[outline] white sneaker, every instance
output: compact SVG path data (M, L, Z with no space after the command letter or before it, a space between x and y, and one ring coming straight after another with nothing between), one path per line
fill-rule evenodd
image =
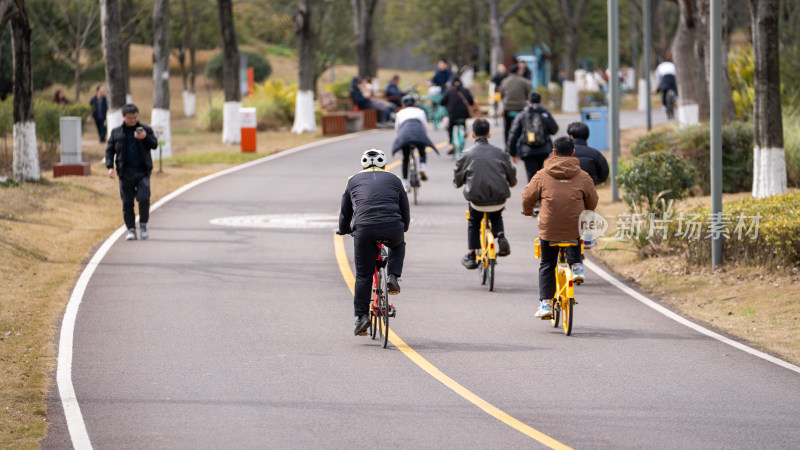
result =
M543 319L550 319L552 316L552 309L551 300L541 300L539 308L535 313L535 317Z
M420 177L422 181L427 181L428 179L426 172L426 165L425 163L421 163L420 166Z
M409 180L405 179L402 179L402 183L404 188L407 193L410 193L411 189L410 183Z
M125 240L137 240L137 237L135 228L132 228L128 230Z
M146 223L142 223L144 224L140 224L140 235L141 239L145 240L149 238L149 234Z

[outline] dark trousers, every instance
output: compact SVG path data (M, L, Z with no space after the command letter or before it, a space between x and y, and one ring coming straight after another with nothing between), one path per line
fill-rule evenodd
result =
M375 271L378 248L376 244L377 239L387 241L386 247L388 251L387 274L401 277L405 252L404 231L404 225L401 221L391 223L359 226L353 231L355 264L356 272L354 294L354 312L357 317L368 313L371 299L373 276Z
M522 158L523 162L524 162L528 178L529 183L531 179L539 170L542 170L544 162L550 154L545 153L543 154L537 154L529 156Z
M469 208L468 231L468 248L471 250L476 250L481 248L480 239L480 224L483 218L484 212L476 210L470 205ZM497 237L499 233L504 231L502 215L502 210L486 213L491 225L491 230L494 237Z
M122 201L123 216L127 230L135 227L134 198L139 204L140 223L146 224L149 218L150 196L150 176L148 172L143 169L131 169L125 168L119 178L120 194Z
M553 299L556 289L555 271L558 259L559 247L551 247L549 241L541 240L541 255L539 273L539 299ZM566 248L566 256L567 262L571 265L582 261L580 250L580 245Z
M107 129L105 121L106 119L104 118L101 120L94 118L98 132L99 135L99 139L100 143L104 143L106 139Z
M414 146L409 145L402 148L403 159L402 164L402 176L403 180L408 179L409 159L411 152L414 148ZM426 153L424 144L416 147L418 150L420 163L426 163Z

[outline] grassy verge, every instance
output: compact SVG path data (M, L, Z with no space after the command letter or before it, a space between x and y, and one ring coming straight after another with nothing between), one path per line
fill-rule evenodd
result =
M800 366L800 272L798 268L763 269L758 267L740 267L733 261L726 261L722 268L712 271L710 267L689 265L680 255L662 255L642 260L633 244L605 238L599 247L591 250L590 254L627 279L670 306L683 315L708 324L755 347L776 355ZM616 224L614 218L627 209L623 202L610 202L610 189L607 184L598 190L601 198L597 211L610 221L607 236L612 235ZM629 156L629 146L643 130L625 130L621 138L623 147L622 158ZM710 196L690 198L675 205L679 210L698 205L710 205ZM750 193L724 194L724 202L749 197Z
M107 178L105 166L98 162L102 156L101 146L86 143L84 157L94 161L90 177L46 178L42 183L0 187L0 287L0 366L0 448L35 448L47 432L46 399L56 361L56 335L64 309L77 278L96 246L110 235L121 223L120 204L117 181ZM224 148L219 142L219 135L196 132L175 136L175 157L165 163L163 173L152 174L152 198L153 202L184 184L227 167L316 140L318 135L293 135L285 131L259 134L259 154L243 154L235 147Z

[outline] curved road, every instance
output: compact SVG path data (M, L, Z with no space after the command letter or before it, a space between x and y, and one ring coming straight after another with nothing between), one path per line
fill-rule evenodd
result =
M512 252L498 264L495 293L479 285L477 272L464 270L458 262L466 247L465 200L452 185L452 161L445 157L429 157L430 178L421 191L420 205L413 208L401 294L393 298L399 312L391 328L422 359L427 371L393 345L386 351L366 337L353 337L352 296L337 261L334 219L346 178L359 169L359 156L366 147L389 148L394 132L376 131L347 137L266 161L198 185L153 212L150 241L114 242L89 282L75 323L72 380L91 445L97 448L506 448L561 446L592 448L796 448L800 439L800 374L732 347L660 314L587 269L587 282L579 288L573 336L532 317L537 305L537 262L532 255L537 222L519 214L522 185L515 188L504 216ZM47 419L53 422L43 448L64 448L71 443L58 393L54 387ZM346 261L352 267L352 238L345 237ZM444 141L444 132L434 132L435 142Z

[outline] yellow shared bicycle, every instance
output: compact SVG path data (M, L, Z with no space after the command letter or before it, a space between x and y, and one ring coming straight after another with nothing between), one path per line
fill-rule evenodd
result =
M567 336L571 335L573 322L574 311L574 307L577 303L574 296L574 287L575 283L572 270L566 259L566 248L580 245L583 252L582 240L576 239L577 240L549 242L550 247L559 247L557 265L555 270L556 280L556 291L552 303L552 309L551 322L554 327L558 327L561 318L564 332ZM541 259L541 242L538 237L535 241L535 256Z
M494 287L495 273L495 268L497 261L497 252L495 243L495 239L491 230L491 226L487 215L484 211L480 226L480 237L481 249L476 255L476 260L478 264L480 278L483 285L488 285L489 291L493 291ZM468 209L466 215L468 221L470 214Z

